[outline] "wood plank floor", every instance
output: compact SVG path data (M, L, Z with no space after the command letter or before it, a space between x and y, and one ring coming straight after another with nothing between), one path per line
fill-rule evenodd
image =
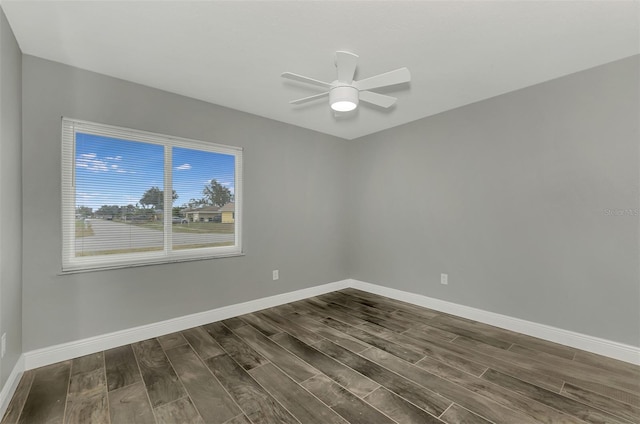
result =
M640 423L640 367L630 364L353 289L347 289L121 347L25 372L1 424L172 424L185 423L252 424L273 423L328 424L483 423Z

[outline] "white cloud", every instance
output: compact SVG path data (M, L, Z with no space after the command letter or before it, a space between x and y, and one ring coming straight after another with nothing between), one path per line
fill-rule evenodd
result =
M112 163L115 161L121 161L123 156L116 156L98 157L96 153L83 153L78 155L76 162L76 167L79 168L94 172L105 172L112 171L123 174L135 174L135 173L121 168L119 164Z
M95 197L100 195L100 193L93 193L77 192L76 195L78 197L86 198L90 198Z
M177 170L188 170L192 168L190 164L186 163L174 168Z
M76 166L79 167L84 168L90 171L97 172L107 172L109 168L108 167L106 162L99 159L95 159L95 154L93 154L93 158L89 157L84 154L80 154L81 157L76 160Z

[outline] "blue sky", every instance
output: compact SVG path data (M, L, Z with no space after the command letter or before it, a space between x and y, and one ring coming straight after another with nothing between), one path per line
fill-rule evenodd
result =
M163 190L164 146L79 133L76 136L76 206L89 206L95 210L104 205L118 205L137 204L146 190L155 185ZM173 170L173 188L179 196L173 206L179 206L193 198L201 199L203 186L213 178L234 192L234 156L182 148L173 148L172 154Z

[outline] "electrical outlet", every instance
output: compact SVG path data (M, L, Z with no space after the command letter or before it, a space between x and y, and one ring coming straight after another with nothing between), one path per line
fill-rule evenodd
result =
M279 279L279 270L273 270L272 273L272 277L274 281Z
M2 358L5 356L6 352L6 333L5 333L1 335L1 340L0 345L1 343L0 352L0 357Z
M441 284L446 285L448 285L448 274L441 273Z

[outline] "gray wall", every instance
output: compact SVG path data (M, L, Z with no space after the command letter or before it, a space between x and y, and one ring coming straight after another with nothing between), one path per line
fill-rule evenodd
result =
M346 233L343 220L335 218L346 214L344 187L347 145L343 140L161 91L29 56L23 56L23 106L24 268L24 347L25 351L173 318L214 308L348 278L344 244ZM60 276L61 258L61 164L60 120L62 116L244 147L244 248L247 256ZM280 269L280 281L271 281L271 269Z
M23 241L24 351L31 350L350 277L633 345L640 346L639 221L637 216L608 216L604 210L639 209L638 56L508 94L350 142L164 92L27 56L23 57ZM60 116L82 119L245 147L245 257L241 257L60 276ZM449 274L449 286L438 284L441 271ZM271 269L281 270L279 282L271 281Z
M374 283L640 347L639 176L639 57L636 56L434 116L363 138L350 144L351 182L349 237L351 250L349 275L353 278ZM631 209L631 215L607 216L605 209ZM449 273L449 285L440 285L440 273Z
M7 353L0 363L0 388L4 385L22 351L22 215L21 153L21 53L3 12L0 8L0 334L7 333Z

